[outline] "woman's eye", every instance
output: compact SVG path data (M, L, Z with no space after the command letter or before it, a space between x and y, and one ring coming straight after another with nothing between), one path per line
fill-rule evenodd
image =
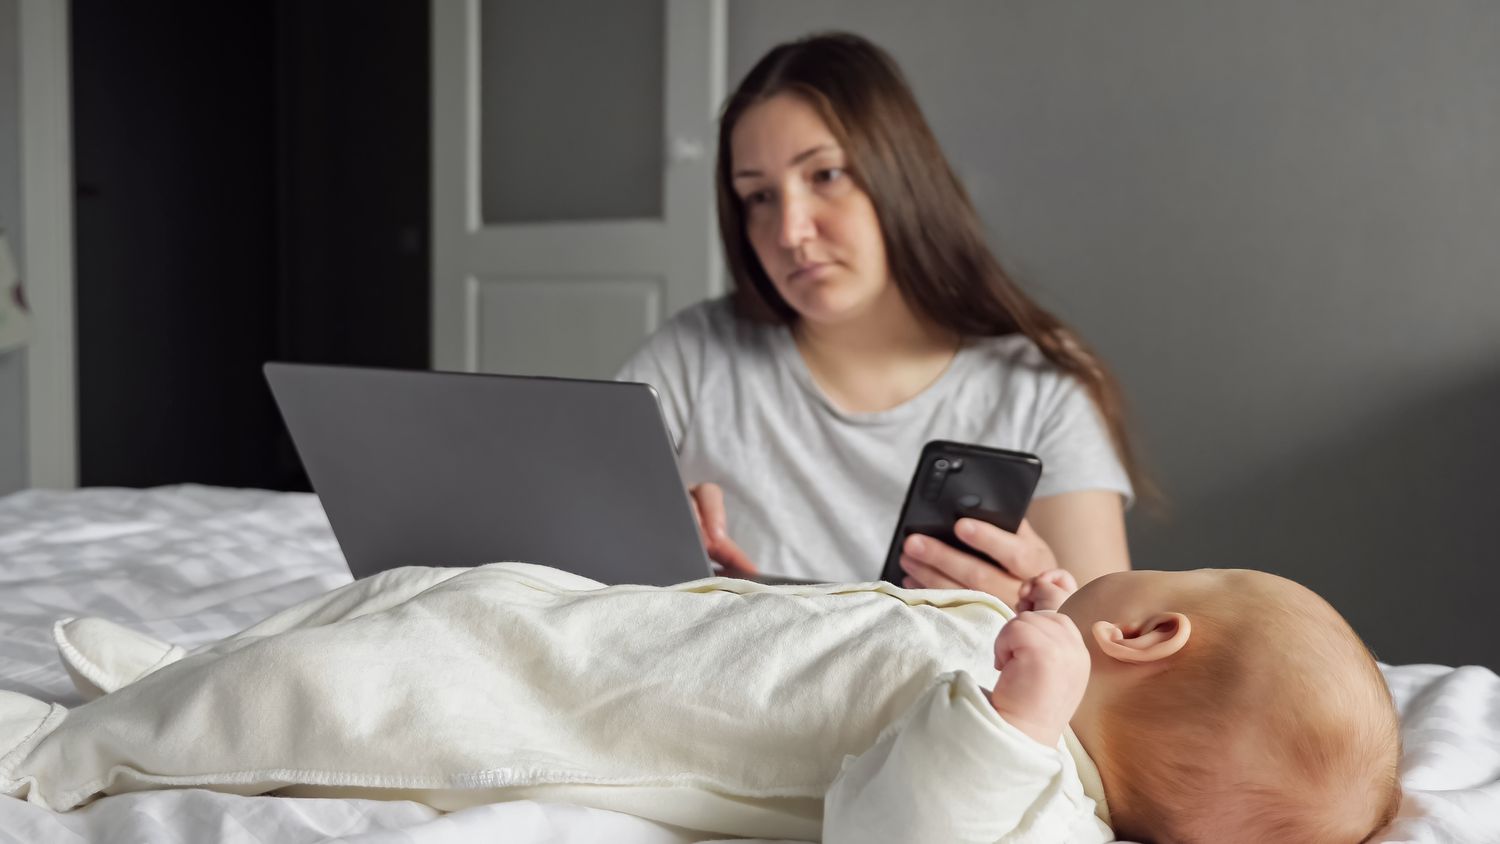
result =
M845 171L841 168L823 168L814 172L813 176L815 182L824 183L835 181L845 176Z
M762 190L750 193L744 196L743 201L747 206L753 206L763 204L769 202L771 198L769 191Z

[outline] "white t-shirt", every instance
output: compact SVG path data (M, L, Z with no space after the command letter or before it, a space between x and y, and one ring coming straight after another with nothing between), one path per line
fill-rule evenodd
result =
M1112 490L1130 501L1134 493L1097 409L1082 384L1047 361L1034 344L1022 335L967 339L945 372L921 393L893 409L852 414L838 409L817 387L787 327L738 319L728 298L688 307L652 336L618 372L617 380L645 382L657 389L686 484L717 482L725 491L728 533L764 572L843 582L878 578L921 447L930 440L943 439L1035 453L1044 463L1035 498L1082 490Z

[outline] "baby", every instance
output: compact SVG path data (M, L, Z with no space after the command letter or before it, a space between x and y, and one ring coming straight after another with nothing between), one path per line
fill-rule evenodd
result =
M1398 720L1388 689L1370 653L1334 609L1310 590L1271 574L1241 570L1200 570L1188 572L1134 571L1104 576L1078 590L1067 572L1053 571L1025 584L1020 603L1024 612L1003 628L996 641L996 664L1003 670L990 698L1002 717L1042 744L1054 744L1067 722L1099 770L1114 831L1120 837L1159 842L1358 842L1370 840L1393 819L1400 805Z
M1144 841L1363 841L1388 822L1399 803L1397 721L1387 690L1368 652L1331 607L1291 581L1252 571L1132 572L1110 575L1077 589L1065 573L1052 572L1026 584L1019 615L979 592L902 590L887 584L769 587L716 577L664 589L601 584L535 565L500 564L472 569L398 569L349 585L193 654L93 619L59 624L58 644L81 690L98 698L72 710L0 691L0 793L64 811L104 793L188 785L252 793L414 799L445 810L503 799L555 800L618 810L716 834L847 842Z

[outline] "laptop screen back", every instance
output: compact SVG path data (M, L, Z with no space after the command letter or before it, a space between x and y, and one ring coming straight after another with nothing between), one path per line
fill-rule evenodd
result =
M599 381L353 368L270 363L264 369L285 421L354 576L362 577L401 565L469 566L501 561L521 561L553 566L607 583L666 585L710 574L654 391L648 385Z

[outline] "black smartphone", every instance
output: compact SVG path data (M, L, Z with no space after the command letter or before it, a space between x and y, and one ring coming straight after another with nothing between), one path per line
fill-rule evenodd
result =
M912 533L927 535L996 564L993 560L959 540L954 533L954 524L960 517L970 517L988 522L1011 532L1018 531L1042 471L1042 460L1033 454L954 442L935 440L924 446L906 496L881 576L883 580L899 585L906 575L899 565L904 543Z

